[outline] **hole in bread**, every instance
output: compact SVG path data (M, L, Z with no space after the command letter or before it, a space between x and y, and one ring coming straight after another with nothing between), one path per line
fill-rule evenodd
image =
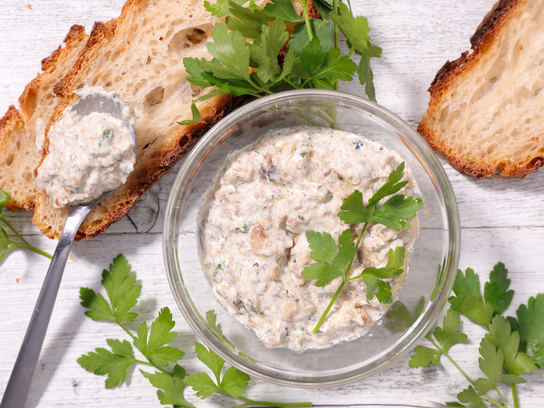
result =
M25 181L27 181L27 182L31 180L32 176L32 173L28 172L25 175Z
M17 150L19 150L21 145L20 141L18 141L17 140L16 145Z
M197 27L193 27L177 32L172 38L170 45L174 51L180 51L187 48L200 44L206 40L207 36L206 32L211 30L212 26L213 25L208 24Z
M489 81L492 85L493 84L497 82L497 77L495 76L491 78L490 77Z
M25 100L24 108L27 113L28 117L32 116L36 108L38 100L38 95L35 89L31 88L27 95L27 96Z
M148 56L146 63L146 64L150 64L152 60L151 57L152 56Z
M527 164L528 169L536 169L542 166L542 165L544 158L540 157L535 157Z
M9 154L7 158L6 159L6 165L9 166L11 165L14 159L14 154Z
M109 81L105 83L104 86L106 88L108 88L112 86L112 81Z
M154 106L162 102L164 97L164 88L160 86L154 89L150 92L149 92L145 98L145 101L148 106Z

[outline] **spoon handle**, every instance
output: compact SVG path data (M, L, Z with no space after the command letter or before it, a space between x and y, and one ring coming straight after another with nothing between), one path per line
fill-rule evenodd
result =
M63 274L75 236L81 224L93 206L75 206L70 208L70 213L53 256L24 338L1 403L0 408L23 408L25 404L34 372L38 361Z

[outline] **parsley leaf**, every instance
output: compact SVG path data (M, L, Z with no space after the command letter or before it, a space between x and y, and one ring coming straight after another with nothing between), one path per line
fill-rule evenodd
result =
M539 368L544 369L544 295L542 293L530 298L527 305L522 305L518 308L517 313L519 324L519 329L521 340L521 350L526 352L535 362Z
M411 228L411 224L407 220L415 217L417 210L421 207L422 201L420 198L406 197L403 195L395 195L375 211L371 216L369 221L379 223L397 231L403 230Z
M120 340L108 339L107 344L111 347L111 351L104 348L96 348L95 352L91 352L87 355L82 355L77 361L83 368L97 375L108 375L105 384L107 389L113 388L121 384L125 381L127 370L132 363L136 361L133 354L132 348L129 342L125 340L121 342Z
M9 249L14 248L22 248L29 249L46 257L52 260L52 255L33 246L20 235L13 227L9 222L2 217L2 211L4 206L11 200L11 196L7 192L0 188L0 219L23 243L16 242L11 240L8 235L6 231L3 227L0 227L0 262L2 261L6 254Z
M370 30L367 19L361 16L353 17L347 5L340 3L338 6L338 12L332 11L330 14L330 18L340 29L347 39L349 48L353 48L358 52L369 57L381 57L382 48L374 46L370 43L370 37L368 34Z
M150 373L143 370L139 370L150 382L153 387L158 388L157 395L161 404L166 405L172 404L176 406L189 407L194 407L184 398L184 390L186 387L184 380L186 376L185 370L177 364L174 367L172 375L161 372Z
M472 269L468 268L465 275L459 269L454 285L453 290L457 297L450 297L449 301L454 309L460 312L467 317L486 328L488 327L493 316L494 308L491 303L485 303L480 291L480 284L479 279Z
M96 294L92 289L84 288L80 288L81 305L91 310L84 312L87 316L96 321L103 320L108 320L120 322L131 322L137 317L137 313L129 312L131 308L135 306L141 291L141 286L135 284L136 280L135 276L130 274L130 267L127 260L123 255L118 255L110 266L109 270L104 270L102 276L102 284L107 292L110 303L100 294Z
M437 365L441 365L440 358L442 353L438 350L423 346L415 346L414 353L411 357L409 363L409 367L412 368L426 367L432 364Z
M460 402L467 403L472 403L467 407L472 408L486 408L486 406L483 402L483 398L478 395L473 387L469 385L469 387L457 395ZM450 406L463 406L459 404L460 405L447 405Z
M405 251L404 247L397 247L394 249L390 249L388 253L388 258L386 266L381 268L371 267L365 268L362 275L371 274L381 279L390 279L398 277L403 271L404 259L405 255Z
M380 279L374 274L367 273L362 275L361 278L365 284L367 288L367 298L370 302L375 296L379 302L385 304L393 302L393 297L390 285L386 282Z
M489 333L485 335L485 339L491 342L498 348L503 349L505 360L504 365L508 373L519 375L535 370L537 368L531 358L524 351L519 351L520 341L520 333L516 331L512 331L510 324L504 316L495 316L489 326Z
M412 355L409 366L413 368L428 366L431 363L436 365L440 365L440 356L448 351L452 347L457 344L463 343L467 341L467 335L463 333L459 333L460 322L460 318L457 312L452 308L450 308L443 319L442 328L438 327L434 330L434 336L442 348L443 349L432 349L427 347L419 346L415 349L416 355ZM430 339L430 334L426 337Z
M318 79L331 78L337 78L346 81L352 81L352 75L357 71L357 65L347 56L340 56L340 48L334 48L329 51L326 54L325 64L316 71L312 76L312 82Z
M394 194L401 190L409 181L401 181L404 174L405 162L402 162L396 169L391 172L383 186L378 189L374 195L370 198L368 206L370 208L374 208L382 199L386 197Z
M438 327L434 330L434 335L437 340L445 351L447 351L453 346L457 344L463 343L467 341L467 335L463 333L458 333L460 325L460 318L458 313L451 307L444 318L442 328Z
M210 2L206 0L204 3L204 8L214 16L221 17L229 13L229 2L232 2L238 5L243 5L249 0L218 0L214 3L210 3Z
M380 200L397 192L406 185L407 181L401 181L404 173L404 162L392 171L384 185L376 191L369 201L368 208L364 205L362 192L356 190L345 200L338 215L346 224L353 224L364 223L355 246L353 242L353 236L349 228L342 233L338 240L338 250L332 237L328 232L320 233L313 231L307 231L306 236L311 250L310 257L324 263L313 263L305 267L301 275L309 280L317 280L315 286L325 286L333 280L341 276L342 282L313 330L317 332L346 283L355 279L362 279L366 286L368 301L376 297L380 303L390 303L394 300L390 284L381 279L390 279L398 277L403 271L405 252L404 247L389 250L388 255L387 265L381 268L371 267L365 268L360 274L350 278L350 271L358 247L364 235L369 222L373 221L389 226L399 226L399 228L409 228L410 224L403 219L415 217L417 209L421 206L421 200L406 199L403 195L395 196L393 202L382 205L383 211L375 208ZM317 44L315 36L311 43Z
M329 23L323 20L311 20L310 23L311 30L319 40L322 48L322 52L325 53L332 49L333 47L332 27ZM310 42L308 31L305 24L299 24L294 27L288 46L294 50L297 55L299 55L303 52Z
M254 39L258 38L262 32L263 27L268 26L267 18L261 8L245 8L230 1L230 11L232 15L226 18L226 23L229 30L240 33L244 38Z
M413 316L407 308L406 305L399 301L396 302L390 307L385 316L387 320L385 327L394 332L399 333L403 332L411 326L423 312L425 305L425 299L423 295L417 303Z
M508 272L503 263L499 263L494 266L493 270L490 274L490 281L485 283L484 288L484 296L486 303L491 303L494 307L494 314L502 314L507 309L511 302L514 294L513 290L508 290L511 281L507 277L507 272Z
M134 340L135 347L150 360L155 363L162 366L168 366L168 362L174 362L182 358L184 354L181 350L165 345L176 339L177 333L171 331L176 324L172 319L172 315L168 307L166 307L160 310L158 318L152 323L148 338L148 327L146 322L143 322L138 329L137 336Z
M373 80L374 78L370 63L370 56L362 55L359 63L358 70L358 75L359 81L361 85L365 86L365 92L369 99L374 102L377 102L375 88Z
M210 54L220 62L223 66L217 65L214 70L215 75L219 78L235 78L250 81L249 65L250 55L250 51L248 45L239 31L233 31L229 33L227 26L220 24L216 24L212 32L213 42L205 42L206 46Z
M479 394L483 394L493 389L496 389L499 383L503 383L509 385L526 382L522 378L516 375L512 374L503 375L504 351L500 348L497 349L495 345L490 341L484 338L481 342L479 351L481 356L478 361L481 371L486 375L487 379L481 378L475 381L475 387Z
M318 37L314 36L307 46L301 54L300 59L301 64L305 71L311 76L319 69L325 60L326 54L322 52L322 49L320 41Z
M265 401L256 401L243 397L244 389L248 384L249 376L231 367L220 380L221 371L225 362L214 353L198 343L195 345L198 357L202 361L213 371L217 379L217 386L207 373L199 373L187 377L184 369L176 363L171 371L166 368L170 362L175 362L184 356L183 352L166 344L174 340L178 333L172 331L175 324L169 309L165 307L159 313L158 317L153 322L149 331L146 321L141 324L135 337L118 319L117 324L132 338L134 346L144 355L148 363L135 358L131 344L127 341L108 339L107 343L111 349L98 348L94 351L80 357L77 361L85 369L99 375L107 375L106 388L114 388L125 381L128 368L134 363L142 363L150 365L159 370L153 373L139 370L157 390L159 401L164 405L172 404L176 407L193 407L184 397L184 388L188 385L194 386L198 396L204 398L217 392L241 399L248 405L275 405ZM82 288L80 290L83 305L89 309L86 314L94 320L116 320L118 315L122 317L129 314L130 307L125 307L132 301L126 295L133 293L135 287L139 296L141 287L134 285L135 277L129 274L130 269L125 258L120 254L110 266L110 271L104 271L102 284L107 287L111 303L119 305L123 299L125 303L122 308L112 308L102 296L96 294L92 289ZM205 316L214 330L225 339L220 324L217 324L215 313L210 310ZM311 406L311 403L283 403L285 407ZM238 354L250 361L255 362L240 353Z
M195 343L195 348L198 358L213 372L217 382L217 385L208 374L204 373L192 374L186 378L185 383L193 388L197 392L197 396L204 399L217 392L223 392L236 398L242 397L244 393L244 389L248 384L250 377L246 374L232 367L229 368L221 380L220 376L222 368L225 362L212 351L208 349L200 343Z
M198 359L202 361L214 374L218 382L219 382L221 370L225 362L221 358L201 344L197 342L195 345L195 350L197 354Z
M306 236L311 250L310 255L315 260L325 262L323 263L314 263L305 267L301 275L309 280L317 280L316 286L321 287L326 285L335 279L344 275L345 269L355 254L355 246L353 242L353 236L350 229L345 229L338 240L338 250L334 240L330 234L326 232L322 233L311 231L306 231Z
M10 241L9 237L3 227L0 227L0 261L3 259L9 249L11 248Z
M365 206L363 202L363 195L359 190L355 190L351 195L347 197L341 207L341 211L338 213L338 217L345 223L350 225L355 224L364 223L368 222L369 216L369 212Z
M281 19L287 22L291 23L295 23L304 22L305 20L297 14L291 1L292 0L273 0L264 7L264 13L268 18L273 19Z
M269 81L282 71L278 62L277 56L287 41L289 37L286 27L283 20L275 20L269 29L268 25L263 27L261 35L251 48L250 51L251 58L257 65L257 74L258 78L265 83Z

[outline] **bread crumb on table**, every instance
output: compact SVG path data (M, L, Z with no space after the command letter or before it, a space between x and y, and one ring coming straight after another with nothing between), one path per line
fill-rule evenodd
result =
M32 7L30 3L29 3L25 6L29 9L33 8Z

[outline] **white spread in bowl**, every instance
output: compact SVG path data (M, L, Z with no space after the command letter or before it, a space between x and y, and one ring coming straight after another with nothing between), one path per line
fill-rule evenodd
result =
M385 182L390 173L403 161L397 153L358 135L342 131L318 128L299 127L271 131L249 148L230 157L207 194L199 220L199 249L203 265L216 297L228 312L244 325L252 329L267 347L288 347L295 350L327 347L341 341L358 337L385 312L388 306L366 297L366 285L359 279L349 282L344 288L317 334L311 332L341 283L339 278L324 287L318 287L300 274L311 261L305 231L328 231L335 240L347 227L337 215L344 200L357 189L363 193L365 203ZM359 275L366 266L382 267L386 265L389 250L401 246L405 248L408 259L418 232L418 217L411 220L411 229L398 232L382 225L372 224L367 230L351 270L351 276ZM406 168L404 178L409 183L399 192L407 196L420 196L410 169ZM390 280L395 299L405 274ZM356 237L361 230L360 225L353 232Z
M47 193L56 208L88 202L100 196L103 192L112 190L124 183L134 167L135 159L135 141L124 121L134 127L135 119L134 112L131 106L125 103L122 110L123 120L117 118L108 113L94 112L84 116L80 115L70 107L65 110L59 119L49 130L49 152L38 170L36 186ZM98 93L102 96L122 103L116 93L105 91L101 88L86 87L75 92L82 98L91 93Z

